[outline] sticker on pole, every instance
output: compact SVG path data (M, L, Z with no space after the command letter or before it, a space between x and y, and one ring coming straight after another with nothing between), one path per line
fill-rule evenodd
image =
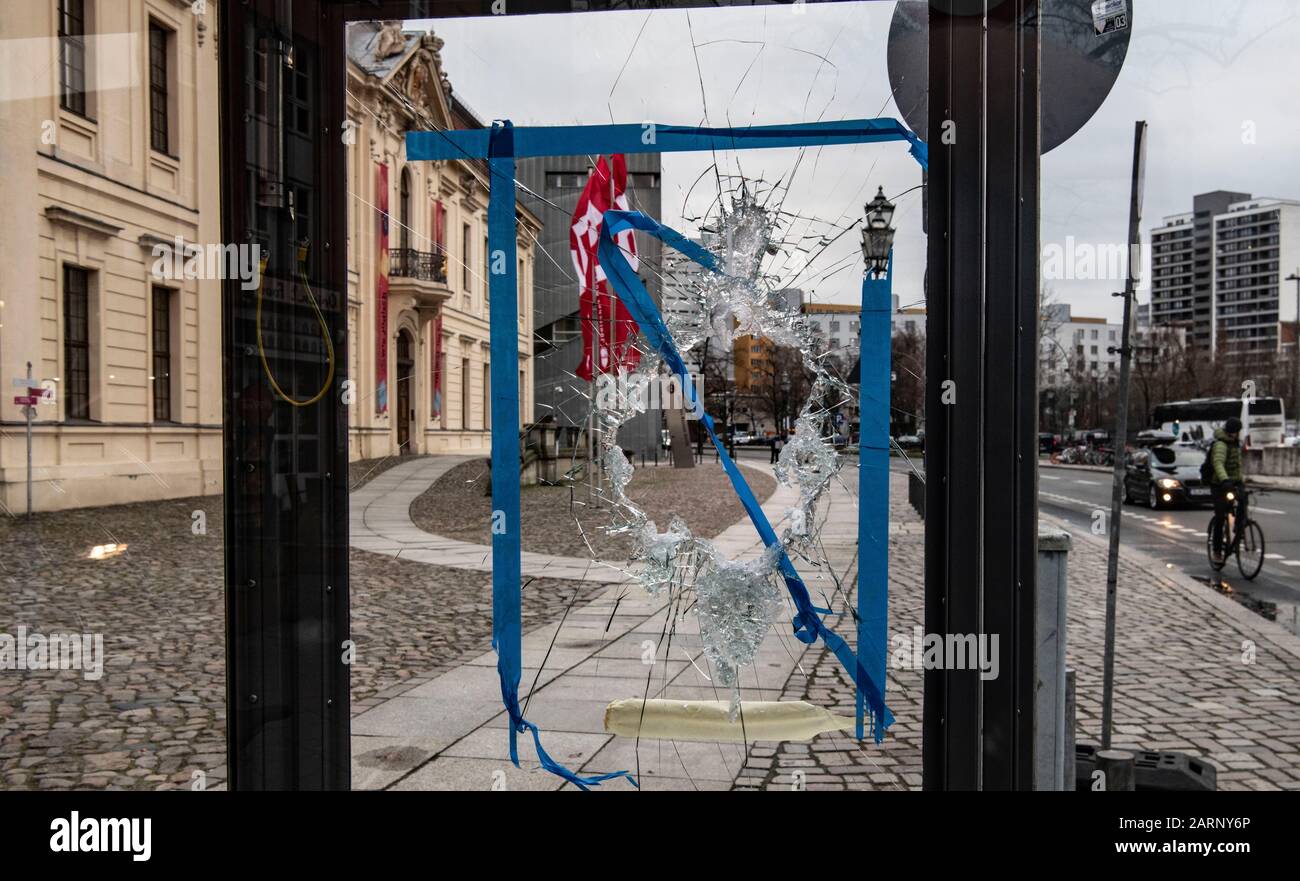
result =
M1130 26L1127 5L1127 0L1094 0L1091 7L1096 35L1100 35L1126 29Z

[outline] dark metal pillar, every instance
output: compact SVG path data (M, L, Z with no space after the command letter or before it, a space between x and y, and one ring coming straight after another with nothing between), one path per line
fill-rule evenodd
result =
M258 245L269 258L260 284L250 289L237 278L223 283L224 481L229 786L233 789L346 789L349 785L349 694L343 642L348 638L348 562L346 350L346 152L339 133L344 114L345 61L341 12L310 0L235 0L218 4L222 183L222 238L227 244ZM329 334L319 324L312 297Z
M1039 168L1039 0L931 0L929 36L929 249L927 270L926 633L997 636L998 677L984 681L976 668L926 670L923 730L923 781L926 789L1027 789L1032 786L1033 642L1037 508L1036 444Z

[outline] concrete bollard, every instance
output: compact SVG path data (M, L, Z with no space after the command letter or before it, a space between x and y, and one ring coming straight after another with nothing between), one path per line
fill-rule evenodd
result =
M1034 790L1067 791L1073 788L1073 779L1065 774L1066 764L1072 757L1072 746L1067 759L1067 740L1072 738L1067 710L1066 662L1067 622L1067 560L1071 539L1069 534L1040 521L1038 531L1038 551L1035 635L1035 661L1036 691L1034 730Z
M1096 770L1102 774L1102 789L1109 791L1135 791L1136 775L1135 755L1127 750L1109 749L1096 752Z

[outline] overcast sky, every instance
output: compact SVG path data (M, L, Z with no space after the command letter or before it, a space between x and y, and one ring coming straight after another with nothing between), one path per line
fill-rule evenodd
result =
M519 125L658 121L678 124L749 125L901 115L890 97L885 51L894 2L874 2L772 6L443 20L428 23L446 42L442 59L456 93L484 119L509 118ZM1300 200L1300 0L1129 0L1134 9L1132 39L1123 71L1102 108L1076 136L1043 157L1042 243L1121 243L1126 233L1133 122L1144 118L1150 125L1143 232L1164 216L1190 210L1193 194L1220 188ZM815 236L856 219L879 185L892 197L920 184L920 172L902 143L807 150L783 208L819 222L795 221L789 237ZM860 297L861 260L856 234L848 234L801 273L796 256L781 273L823 302L854 302ZM708 154L680 153L663 157L664 222L693 235L696 219L716 197L716 183L705 179L686 200L692 184L714 161ZM925 249L918 189L898 200L895 284L903 305L921 300ZM1115 280L1046 281L1079 314L1119 317ZM753 150L718 155L722 171L775 181L791 173L798 150Z

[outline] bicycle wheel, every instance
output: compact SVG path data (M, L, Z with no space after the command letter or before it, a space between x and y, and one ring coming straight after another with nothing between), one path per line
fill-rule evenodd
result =
M1222 570L1226 563L1226 555L1221 553L1216 556L1214 548L1214 531L1216 524L1220 518L1216 514L1211 520L1207 528L1207 557L1210 565L1213 570L1218 571ZM1221 546L1227 542L1227 536L1221 536Z
M1262 569L1265 552L1265 540L1261 529L1255 521L1247 519L1241 532L1236 551L1237 563L1242 576L1248 580L1253 580Z

